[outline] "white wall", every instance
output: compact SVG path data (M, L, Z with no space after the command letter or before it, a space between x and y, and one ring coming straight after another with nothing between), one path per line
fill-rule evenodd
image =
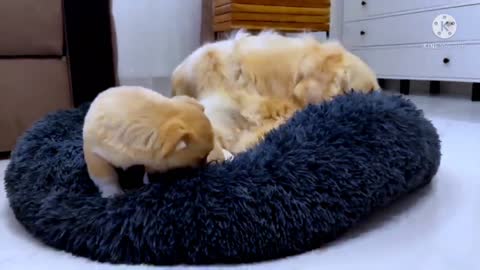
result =
M169 93L169 78L174 68L190 53L200 45L201 9L201 0L113 0L112 6L117 36L118 58L118 72L121 84L137 84L156 89L165 93Z
M330 38L333 39L341 41L342 36L343 32L343 15L344 1L342 0L335 0L331 1L331 8L330 13L331 11L330 22Z

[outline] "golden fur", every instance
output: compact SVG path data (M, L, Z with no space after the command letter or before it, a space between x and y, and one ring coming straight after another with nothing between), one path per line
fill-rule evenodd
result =
M172 78L174 95L186 95L196 98L205 106L207 114L223 147L233 152L243 151L261 139L270 129L278 126L291 116L293 112L310 104L329 100L352 89L368 92L379 88L375 74L363 61L343 48L339 43L333 42L320 43L310 36L286 37L273 32L264 32L257 35L250 35L240 31L230 39L205 45L194 52L175 69Z
M221 153L221 149L214 149L214 133L210 122L203 112L204 107L191 97L179 96L169 99L156 92L145 88L124 86L111 88L101 93L93 102L86 116L83 131L85 159L90 177L98 187L104 197L114 196L122 193L114 167L125 169L134 165L144 165L147 172L161 172L171 169L181 167L197 166L203 163L210 152Z

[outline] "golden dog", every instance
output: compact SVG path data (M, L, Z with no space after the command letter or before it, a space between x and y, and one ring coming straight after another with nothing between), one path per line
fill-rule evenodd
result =
M311 36L286 37L274 32L263 32L258 35L249 35L241 30L230 39L205 45L195 51L178 66L172 74L173 95L187 95L198 99L205 108L205 112L211 121L217 136L227 150L234 152L242 151L251 146L272 128L276 127L290 117L295 111L308 105L330 100L351 90L366 92L377 90L379 86L374 72L360 59L335 42L320 43Z
M210 152L217 159L222 159L223 155L220 149L214 149L214 135L211 123L203 112L204 107L191 97L180 96L169 99L154 91L140 87L115 87L102 92L92 103L86 116L83 129L84 153L89 175L101 192L103 197L111 197L122 193L115 168L127 168L134 165L144 165L147 172L163 172L173 168L198 166L205 162Z

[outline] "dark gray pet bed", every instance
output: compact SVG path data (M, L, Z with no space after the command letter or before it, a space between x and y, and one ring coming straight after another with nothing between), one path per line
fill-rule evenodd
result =
M82 153L82 122L88 106L52 114L36 124L18 143L6 173L6 188L9 200L16 217L30 233L47 245L98 261L115 263L168 265L185 263L192 264L241 263L278 258L308 251L336 238L377 210L429 183L436 172L440 161L440 143L435 129L410 102L400 97L376 93L367 95L350 94L321 105L311 106L295 115L288 123L267 136L266 140L254 149L237 157L234 161L195 170L183 170L153 177L156 183L141 187L115 199L102 199L88 177Z

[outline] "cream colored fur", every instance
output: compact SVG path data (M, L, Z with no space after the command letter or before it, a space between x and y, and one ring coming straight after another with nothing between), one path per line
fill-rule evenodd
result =
M156 92L145 88L124 86L109 89L101 93L92 103L86 116L83 130L84 146L84 153L89 175L98 187L104 197L110 197L122 193L115 170L116 167L125 169L134 165L144 165L147 172L163 172L170 169L182 167L197 166L206 161L207 155L212 152L219 158L223 157L222 149L214 149L214 134L211 123L203 112L204 108L193 97L179 96L169 99Z
M364 62L346 50L337 42L320 43L308 34L297 37L286 37L274 32L263 32L258 35L249 35L241 30L230 39L205 45L195 51L173 71L172 81L174 95L187 95L198 99L206 108L206 112L223 147L232 152L243 151L257 142L271 129L278 126L291 116L293 112L310 104L329 100L352 89L368 92L379 88L375 74Z

